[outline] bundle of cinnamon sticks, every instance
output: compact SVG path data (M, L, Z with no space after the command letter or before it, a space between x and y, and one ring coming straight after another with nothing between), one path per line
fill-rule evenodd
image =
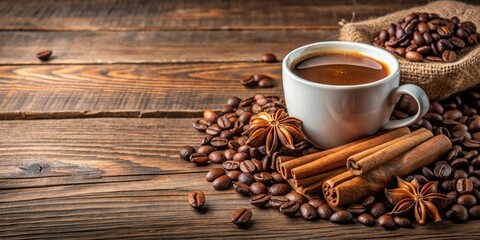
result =
M277 170L292 186L298 192L306 195L322 193L329 204L333 206L341 206L355 202L369 195L374 194L382 190L398 176L404 176L416 170L433 162L447 152L452 146L450 140L444 135L433 136L432 132L423 128L412 132L406 127L389 132L379 134L331 149L297 158L287 157L281 157L277 158L276 166Z

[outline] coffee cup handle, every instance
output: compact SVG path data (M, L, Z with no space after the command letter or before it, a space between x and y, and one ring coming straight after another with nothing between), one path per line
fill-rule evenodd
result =
M394 120L390 120L384 127L386 130L398 128L410 125L418 121L428 112L429 108L429 101L428 97L425 92L421 88L416 85L412 84L407 84L399 86L392 91L390 99L392 105L398 102L403 94L407 94L413 97L417 103L418 107L418 111L415 115L405 119Z

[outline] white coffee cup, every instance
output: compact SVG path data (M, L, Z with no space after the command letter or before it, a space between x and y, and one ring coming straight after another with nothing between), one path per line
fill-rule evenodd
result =
M317 147L325 149L335 147L372 134L381 129L393 129L409 125L417 121L426 114L429 108L429 99L421 88L412 84L399 85L400 79L400 67L396 58L386 50L367 44L350 42L331 41L315 43L300 47L289 53L284 59L282 64L283 84L283 90L289 115L298 118L303 121L303 129L309 140ZM301 57L310 56L316 52L329 51L338 51L357 52L375 59L387 65L390 71L387 77L370 83L355 85L332 85L322 84L306 80L294 74L291 70ZM418 107L418 111L414 116L399 120L389 120L395 104L403 94L408 94L416 100Z

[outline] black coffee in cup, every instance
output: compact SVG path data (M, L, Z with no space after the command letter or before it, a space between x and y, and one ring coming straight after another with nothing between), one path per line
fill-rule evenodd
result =
M292 71L295 75L307 80L318 83L332 85L358 85L376 81L384 78L388 76L390 72L386 64L375 59L357 52L339 51L337 52L322 52L311 54L294 64Z

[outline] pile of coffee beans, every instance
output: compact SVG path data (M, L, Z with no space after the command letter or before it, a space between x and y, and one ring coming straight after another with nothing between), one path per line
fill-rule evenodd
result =
M249 198L250 203L256 207L276 209L287 217L301 217L308 221L321 219L340 224L346 224L356 222L369 226L377 224L389 230L401 227L410 228L415 221L413 215L401 216L392 216L388 214L393 208L383 194L368 197L361 201L342 208L332 208L320 198L308 199L292 190L279 173L272 168L272 160L276 157L284 155L299 156L310 154L319 150L308 144L297 146L296 150L281 148L271 156L266 155L264 146L254 149L245 144L247 139L241 133L249 128L249 120L260 112L264 111L272 114L281 108L285 108L284 100L276 96L257 95L243 100L237 97L230 98L220 112L206 110L202 118L195 121L192 127L207 134L200 142L201 147L184 146L179 153L180 157L197 165L218 164L205 175L206 181L211 182L215 190L226 190L231 188L239 194ZM432 102L430 109L423 119L409 127L413 130L424 127L438 134L446 134L455 146L450 153L430 166L420 169L410 176L404 178L408 181L416 178L422 185L430 181L439 181L439 192L445 193L452 200L449 206L442 210L442 217L447 218L456 223L464 222L470 219L480 218L480 154L480 89L472 89L438 102ZM416 102L410 97L405 95L396 106L391 119L402 119L413 115L418 111ZM251 210L243 209L232 210L232 223L242 226L249 224L253 214ZM205 209L205 196L199 192L192 192L189 198L190 205L197 209Z
M373 41L374 45L385 48L387 50L412 62L421 62L425 59L438 62L452 62L456 60L457 56L457 52L466 47L478 44L480 37L475 24L469 21L461 22L457 16L450 19L442 18L438 15L434 13L423 13L412 13L397 23L391 23L387 28L380 31Z
M458 223L464 222L470 219L480 219L480 157L479 153L480 147L480 89L473 89L452 96L440 102L432 102L428 113L424 116L422 120L411 126L414 129L424 127L432 131L436 134L443 134L449 137L455 147L443 158L431 165L418 170L416 173L405 178L408 182L414 178L422 185L430 181L439 181L439 187L438 191L447 195L450 199L450 205L444 210L446 218ZM403 118L414 113L416 104L413 99L405 97L394 114L398 118Z

